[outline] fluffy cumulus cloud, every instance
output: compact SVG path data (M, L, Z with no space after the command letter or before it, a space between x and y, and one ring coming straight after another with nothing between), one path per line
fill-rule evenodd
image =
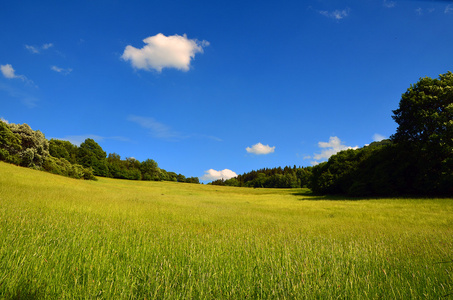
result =
M5 65L0 65L0 69L4 77L10 79L14 78L18 78L21 76L16 75L14 70L11 64L7 64Z
M257 143L251 147L247 147L246 150L249 154L250 153L258 155L264 155L272 153L275 151L275 146L271 147L268 145L264 145L260 143Z
M227 169L226 169L219 171L212 169L208 169L210 170L205 171L205 173L200 179L204 181L210 181L222 179L226 180L237 176L237 174L231 170Z
M121 58L126 61L130 61L133 67L138 69L149 70L153 69L159 72L161 72L163 68L174 68L185 71L189 70L191 61L197 53L203 53L203 47L209 46L209 42L205 41L199 41L195 39L188 39L186 35L180 36L181 35L166 36L161 33L157 34L158 35L147 37L142 41L146 44L141 48L136 48L130 45L127 45Z
M315 159L315 161L310 162L314 165L318 164L320 159L321 160L326 160L332 156L333 155L341 151L349 149L356 149L360 148L357 146L353 147L344 145L342 141L341 141L338 137L334 136L329 138L329 142L320 142L318 143L318 147L322 149L321 152L322 153L314 154L313 159ZM309 159L313 157L309 156L308 156L304 159Z

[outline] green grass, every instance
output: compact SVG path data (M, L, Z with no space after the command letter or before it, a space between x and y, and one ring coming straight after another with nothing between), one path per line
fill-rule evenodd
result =
M95 182L71 179L0 163L0 299L47 298L51 299L86 298L127 299L247 299L273 298L340 299L435 299L453 296L453 199L336 199L308 196L306 190L249 189L164 182L144 182L103 179Z

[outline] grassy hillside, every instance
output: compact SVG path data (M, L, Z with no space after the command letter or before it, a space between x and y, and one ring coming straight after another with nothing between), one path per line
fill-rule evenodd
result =
M76 180L0 163L0 298L108 298L112 299L215 298L243 299L248 298L439 298L453 293L453 199L402 199L342 200L306 196L302 190L253 189L186 184L182 183L127 181L100 178L98 182Z

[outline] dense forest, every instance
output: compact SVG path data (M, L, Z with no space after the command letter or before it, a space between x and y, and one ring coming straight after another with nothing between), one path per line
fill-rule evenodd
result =
M398 109L394 110L392 117L398 125L397 131L390 139L374 143L359 149L342 151L330 157L327 161L312 167L289 167L267 168L249 172L227 180L216 180L210 184L242 187L291 188L309 187L315 194L338 194L352 196L385 196L408 195L453 196L453 73L440 74L438 79L422 78L402 95ZM67 141L52 139L48 141L40 131L34 131L26 124L10 124L0 121L0 160L53 173L76 178L93 179L98 176L136 180L158 180L199 183L199 179L195 177L187 178L183 175L161 169L155 161L150 159L141 162L133 158L121 159L120 155L113 153L108 154L92 139L86 139L79 147Z
M197 177L188 177L161 169L154 160L148 159L142 162L132 158L121 159L120 155L113 153L108 154L92 139L88 138L78 146L74 145L68 141L53 139L48 141L42 132L33 130L26 124L10 124L0 121L0 160L19 165L79 179L93 179L97 176L134 180L173 181L193 183L200 183Z

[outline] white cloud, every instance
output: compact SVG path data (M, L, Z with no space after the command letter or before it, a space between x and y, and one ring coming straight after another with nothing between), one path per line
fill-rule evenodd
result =
M9 124L9 121L7 120L2 117L0 117L0 121L5 122L3 123Z
M206 181L211 181L215 180L222 179L226 180L237 176L237 174L231 170L227 169L226 169L219 171L212 169L210 169L204 172L206 173L199 179Z
M149 70L153 69L159 72L161 72L163 68L174 68L185 71L189 70L191 61L195 56L196 53L203 53L203 47L209 46L209 42L205 41L199 41L195 39L188 39L186 35L180 36L181 35L166 36L160 33L146 38L142 41L146 44L141 50L130 45L127 45L121 58L126 61L130 61L133 67L139 69Z
M23 75L18 75L16 74L14 69L11 64L7 64L5 65L0 65L0 70L4 77L10 79L20 79L26 83L30 85L34 85L34 82Z
M350 9L348 8L342 10L326 11L318 11L320 14L326 17L338 20L340 20L348 16L349 16Z
M334 136L329 138L329 142L319 142L318 144L319 148L320 148L324 149L320 152L322 153L314 154L313 159L315 159L315 161L310 162L314 165L319 164L319 160L326 160L332 156L333 155L341 151L351 149L358 149L359 147L357 146L353 147L344 145L342 141L338 138L338 137ZM306 157L307 159L312 157Z
M39 51L36 47L28 45L25 45L25 48L30 51L30 52L35 54L39 53Z
M51 70L55 71L56 72L60 73L64 75L67 75L72 72L72 69L70 68L65 69L63 68L58 67L54 65L55 66L51 66Z
M42 51L40 50L47 50L52 47L53 47L53 44L51 43L47 43L40 46L25 45L25 48L29 51L34 54L38 54Z
M373 141L378 142L383 140L387 138L386 137L380 134L377 133L373 135Z
M246 150L249 154L250 153L258 155L264 155L272 153L275 151L275 146L271 147L268 145L264 145L260 143L257 143L251 147L247 147Z
M12 65L8 64L4 65L0 65L0 69L4 77L7 78L11 79L12 78L17 78L20 77L15 74L15 70L13 69Z

